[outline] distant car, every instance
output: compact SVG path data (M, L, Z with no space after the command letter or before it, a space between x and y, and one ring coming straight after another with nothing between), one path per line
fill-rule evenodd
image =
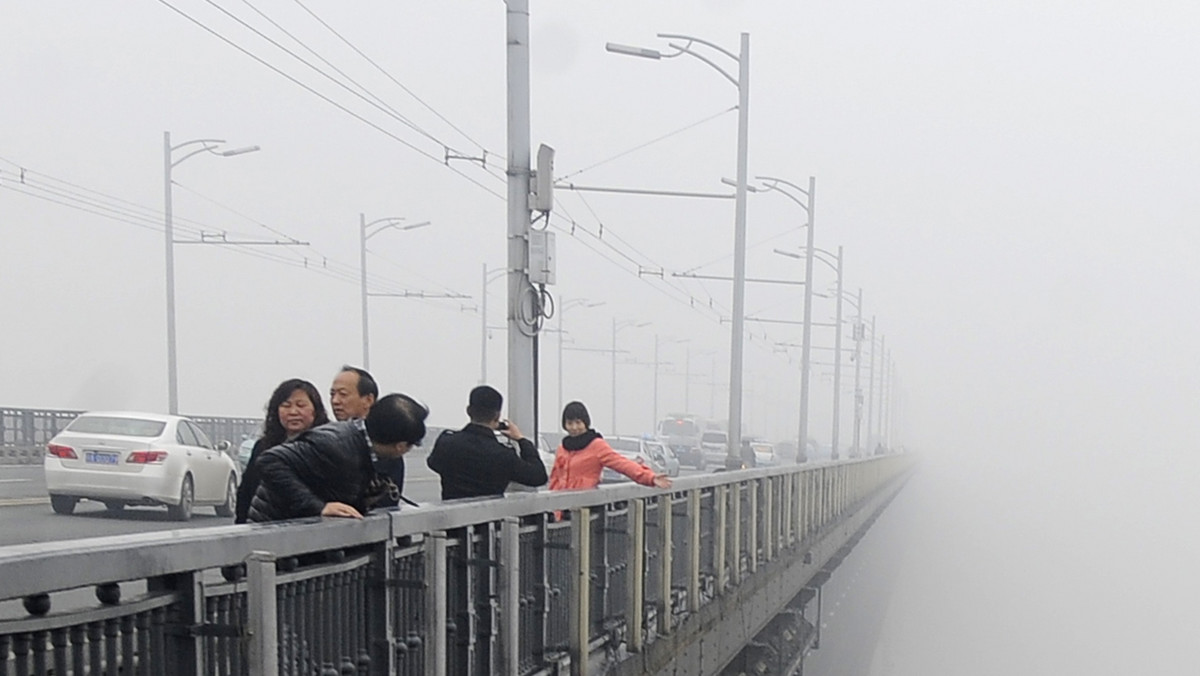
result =
M767 467L779 464L775 454L775 449L772 444L764 442L750 442L750 448L754 454L757 467Z
M728 438L726 432L719 430L705 430L701 436L701 445L706 463L720 467L724 467L728 453Z
M675 477L679 476L681 468L681 461L673 451L670 446L660 439L649 441L652 458L656 453L663 459L663 463L666 468L666 473L671 477Z
M251 458L253 448L258 439L254 438L246 438L239 444L236 457L241 472L244 473L248 465Z
M612 437L605 439L615 451L625 457L649 468L657 474L668 474L668 469L663 452L664 447L660 442L636 437ZM608 468L604 468L601 478L601 483L609 483L631 481L627 476Z
M129 505L166 506L172 519L187 521L197 505L213 506L218 516L233 516L240 473L237 462L228 454L229 444L224 441L214 445L200 428L187 418L149 413L117 412L90 412L79 416L49 442L44 462L45 479L54 513L71 514L80 499L100 501L111 511L118 511Z

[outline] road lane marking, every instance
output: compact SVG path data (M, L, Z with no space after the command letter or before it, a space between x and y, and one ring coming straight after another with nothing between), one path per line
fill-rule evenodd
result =
M0 499L0 507L30 506L35 505L49 504L51 500L47 497L42 497L40 498L22 498Z
M0 484L5 483L28 483L32 481L31 479L0 479Z

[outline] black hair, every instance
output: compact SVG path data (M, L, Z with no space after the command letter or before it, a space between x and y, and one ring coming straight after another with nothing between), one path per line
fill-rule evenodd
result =
M481 423L489 423L498 419L503 406L503 398L499 391L487 385L481 385L471 389L467 410L468 415L472 422Z
M376 381L366 370L348 365L343 365L341 372L352 372L358 374L357 391L359 396L363 397L370 395L376 399L379 399L379 390Z
M591 423L590 416L586 407L582 402L576 401L572 401L565 406L562 416L562 428L566 428L567 421L572 420L582 420L587 428L591 430Z
M293 378L284 381L273 392L266 406L266 416L263 427L263 448L270 448L283 443L287 437L287 432L280 421L278 409L296 390L301 390L309 397L314 409L314 416L313 427L324 425L329 421L320 393L314 385L306 380Z
M410 396L398 393L391 393L381 398L372 406L365 419L367 433L372 442L389 445L401 442L406 442L412 445L419 445L426 433L425 420L429 412L425 406Z

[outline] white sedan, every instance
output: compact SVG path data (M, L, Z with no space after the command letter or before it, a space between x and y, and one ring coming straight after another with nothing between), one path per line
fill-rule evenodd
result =
M127 505L165 505L174 520L189 520L196 505L212 505L219 516L232 516L235 511L237 486L240 474L236 462L226 453L228 442L215 446L195 423L179 416L123 412L89 412L78 417L48 443L44 463L45 478L53 510L59 514L71 514L80 498L101 501L111 511L121 510Z

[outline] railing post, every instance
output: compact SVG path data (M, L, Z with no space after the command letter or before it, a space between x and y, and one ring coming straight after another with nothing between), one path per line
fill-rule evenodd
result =
M176 574L151 579L148 584L149 591L155 591L168 589L177 593L180 600L178 612L172 619L179 630L168 633L164 636L166 644L165 648L173 671L177 671L182 676L199 676L206 673L206 656L203 637L194 632L188 631L189 628L203 626L206 622L205 611L205 592L202 574L193 572Z
M673 550L672 526L673 516L672 494L668 492L658 496L659 527L658 531L659 543L659 557L661 566L659 597L657 612L658 635L664 636L670 633L673 615L672 592L672 574Z
M569 648L571 676L587 676L589 655L590 583L591 566L590 561L590 507L578 507L571 510L571 578L570 599L571 603Z
M446 536L444 530L425 534L424 551L424 566L427 585L425 591L425 663L424 667L425 676L443 676L446 672L447 654L447 643L446 636L448 616L446 604L447 573Z
M247 597L249 640L248 657L250 676L278 676L278 625L275 558L271 552L254 551L247 560Z
M764 516L764 561L771 561L774 557L774 552L778 536L775 518L776 511L775 506L773 485L774 481L773 477L767 477L764 481L764 499L765 503Z
M643 645L645 564L645 502L641 499L634 499L628 503L627 529L628 535L626 620L628 649L632 652L641 652Z
M739 481L731 484L731 493L729 522L730 540L729 545L730 555L730 586L736 586L741 581L741 535L740 531L741 485Z
M697 612L700 607L701 527L701 489L694 489L688 493L688 508L690 529L687 592L688 603L687 610L693 613Z
M723 594L725 587L725 581L727 557L727 550L726 541L728 522L728 490L726 485L720 485L715 488L714 503L715 512L714 517L714 535L713 540L715 572L715 594Z
M748 481L749 495L749 500L747 520L747 530L748 567L750 574L758 571L758 526L760 522L758 508L758 497L761 480Z
M395 634L394 617L395 593L388 583L395 578L395 566L394 555L395 539L390 537L378 546L375 556L376 560L368 589L380 590L366 598L369 615L366 619L368 647L372 666L376 674L391 674L396 671L395 658Z
M520 521L514 517L506 517L501 524L501 530L499 584L502 623L501 646L501 673L511 676L519 676L520 603Z

